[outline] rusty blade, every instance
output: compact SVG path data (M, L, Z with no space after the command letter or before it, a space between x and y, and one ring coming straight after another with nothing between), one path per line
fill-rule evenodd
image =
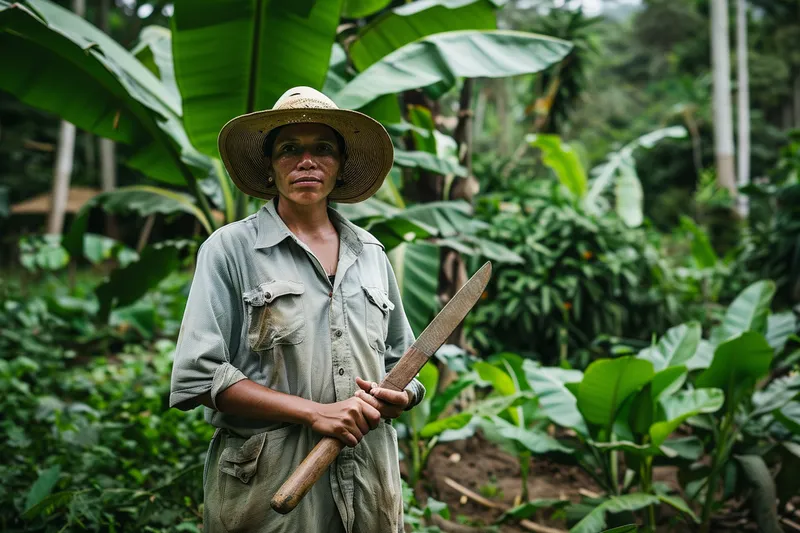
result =
M459 323L463 320L481 296L491 276L491 262L486 262L459 290L430 323L411 346L423 352L429 357L434 354L451 334Z

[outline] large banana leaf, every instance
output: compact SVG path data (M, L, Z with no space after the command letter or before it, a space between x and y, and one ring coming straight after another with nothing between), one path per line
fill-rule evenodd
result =
M653 363L656 372L668 367L684 364L694 356L701 338L701 328L698 322L689 322L669 329L656 345L642 350L636 357L648 360Z
M367 16L379 11L388 5L391 0L343 0L341 11L342 16L348 18L359 18Z
M536 135L529 135L526 140L532 146L540 149L543 154L543 163L552 169L561 183L577 198L583 198L587 190L587 176L578 154L566 143L562 143L559 136L550 134L540 134Z
M172 42L170 29L155 25L143 28L139 35L138 44L130 51L137 59L161 81L165 88L173 97L180 109L180 95L175 78L172 56Z
M654 374L652 363L628 355L620 358L598 360L589 365L579 386L577 406L587 421L606 428L610 427L613 423L618 411L626 399L640 389L652 379Z
M642 493L632 493L618 496L612 496L596 507L570 530L570 533L597 533L602 531L607 525L605 518L607 512L618 513L629 511L635 511L659 503L659 498L653 495Z
M443 88L454 86L457 77L481 77L498 78L538 72L563 59L573 46L565 41L535 34L511 31L479 31L467 30L438 33L408 44L387 55L350 81L334 98L341 108L359 109L381 96L439 84Z
M553 367L538 367L531 361L525 361L524 366L526 377L531 387L536 394L539 402L539 406L542 411L551 421L565 428L573 428L585 437L588 433L583 418L577 407L577 398L566 388L566 383L579 383L584 376L579 370L569 370Z
M404 243L394 248L388 255L396 275L402 298L405 312L415 336L419 336L428 325L440 307L436 295L438 291L438 277L440 258L440 249L436 246L424 243Z
M660 446L667 438L673 432L687 419L702 413L713 413L720 409L723 405L725 397L722 390L710 388L711 389L699 389L688 391L683 391L674 396L667 396L660 401L664 411L664 420L653 424L649 430L651 441L654 446Z
M360 30L357 37L349 46L350 57L355 68L361 72L383 57L403 46L426 36L447 31L464 30L490 30L496 28L495 8L504 2L497 0L422 0L397 7L381 15Z
M770 280L763 280L754 283L742 291L729 306L727 310L721 326L712 333L712 342L720 342L746 331L752 331L764 335L767 331L767 319L770 309L770 305L776 289L775 283Z
M753 387L756 381L768 373L773 355L772 349L761 334L751 331L746 331L726 341L717 346L710 366L697 377L696 384L698 388L714 387L726 391L726 401L736 404L742 399L742 391L748 390Z
M279 2L264 0L233 0L221 3L213 0L180 0L175 3L175 10L172 19L175 72L183 100L184 122L189 138L198 150L213 157L217 155L217 136L224 123L238 115L272 107L281 94L293 86L303 85L322 89L338 24L342 0Z
M193 151L180 126L180 102L159 79L131 54L103 32L80 17L46 0L30 0L26 6L0 1L0 49L14 52L0 54L0 89L7 91L29 105L52 112L81 128L97 135L135 146L138 150L127 163L155 179L180 185L192 176L186 172L202 175L207 169L194 167L190 156Z

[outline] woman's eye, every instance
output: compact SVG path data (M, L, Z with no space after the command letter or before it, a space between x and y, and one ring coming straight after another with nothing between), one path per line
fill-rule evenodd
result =
M287 144L282 146L281 151L283 153L293 153L296 149L295 145Z
M328 144L320 144L318 147L318 151L321 153L331 153L333 150L332 146Z

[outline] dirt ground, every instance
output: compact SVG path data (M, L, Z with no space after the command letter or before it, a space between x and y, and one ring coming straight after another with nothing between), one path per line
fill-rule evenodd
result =
M489 530L486 526L493 525L504 509L513 507L520 491L520 471L517 459L501 450L478 434L470 439L437 445L431 454L421 483L415 489L422 504L431 496L448 504L451 515L450 523L438 523L442 530L463 533ZM532 458L528 483L529 499L564 499L578 503L582 497L602 494L602 491L590 477L578 467L561 465L537 458ZM565 532L568 528L563 516L552 517L552 511L546 510L529 519L529 524L509 523L501 525L495 531L502 533L519 533L537 530L541 533ZM722 520L717 520L713 533L746 533L758 531L745 510L731 509ZM660 506L658 532L690 532L693 528L676 517L668 506ZM654 469L654 480L678 488L677 471L669 466ZM484 504L464 495L465 489L483 498ZM459 524L458 516L467 517L469 528Z

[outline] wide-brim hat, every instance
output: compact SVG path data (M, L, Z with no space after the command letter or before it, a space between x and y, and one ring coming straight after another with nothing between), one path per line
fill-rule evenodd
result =
M263 153L264 140L272 129L285 125L303 123L318 123L326 125L337 131L344 139L346 158L341 176L344 183L333 189L328 198L332 201L344 203L360 202L373 195L381 186L393 164L394 150L390 136L381 124L367 115L353 110L339 109L331 99L313 88L300 86L290 89L281 96L271 110L264 110L239 116L226 123L219 134L218 143L221 158L231 178L238 188L247 194L269 200L278 194L275 183L267 181L269 159Z

